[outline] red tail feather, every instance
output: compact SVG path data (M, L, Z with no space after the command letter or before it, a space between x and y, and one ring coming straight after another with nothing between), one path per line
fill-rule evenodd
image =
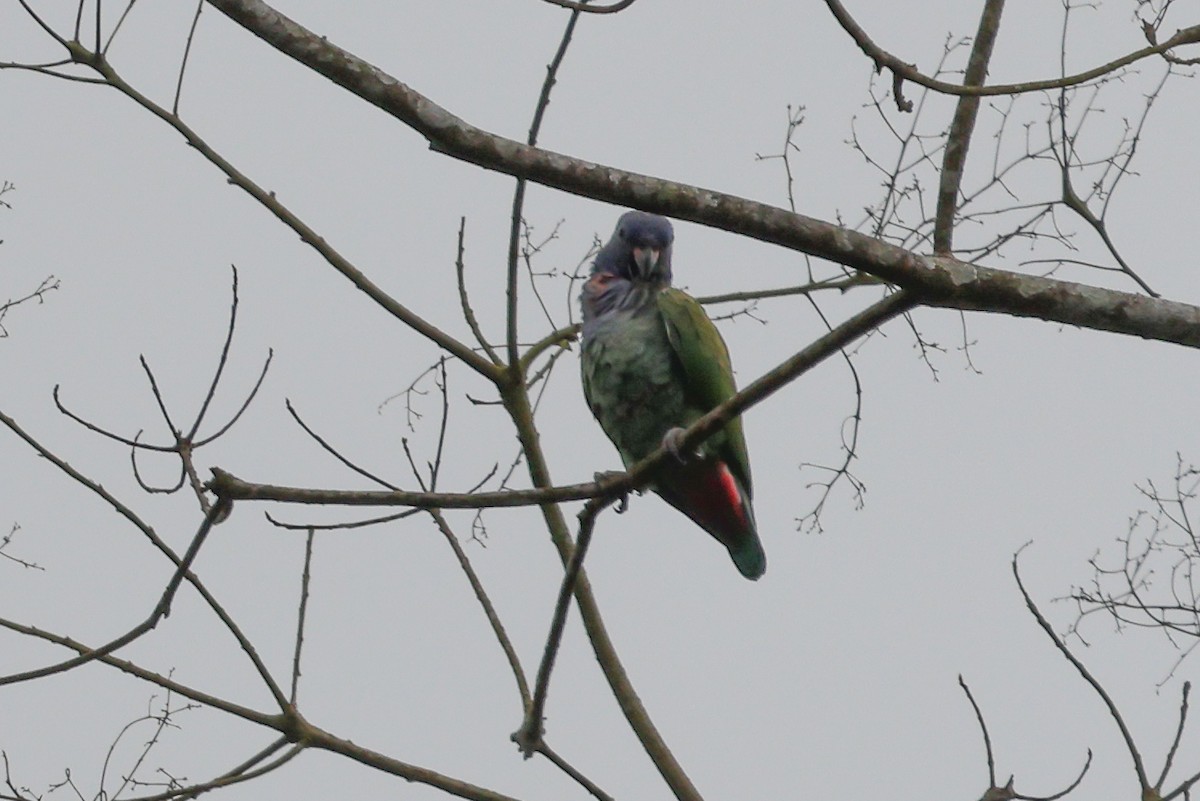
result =
M724 462L696 461L672 470L669 478L660 482L659 493L670 503L688 516L728 547L733 547L748 534L754 532L754 524L742 488Z

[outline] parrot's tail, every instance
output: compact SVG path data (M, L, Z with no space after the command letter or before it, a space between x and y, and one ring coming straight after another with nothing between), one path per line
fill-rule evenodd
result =
M696 460L674 468L657 481L655 489L667 502L684 513L726 547L738 570L748 579L756 580L764 574L766 567L766 557L758 536L749 494L723 461Z

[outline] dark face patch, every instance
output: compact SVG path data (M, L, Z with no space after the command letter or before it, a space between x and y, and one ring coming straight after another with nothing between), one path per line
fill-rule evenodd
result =
M660 251L670 247L673 242L673 230L669 221L663 217L636 211L630 211L621 216L617 228L617 236L631 248L652 248Z
M638 211L624 213L619 220L612 236L598 254L594 264L594 272L610 272L621 278L665 285L671 284L671 252L673 241L673 231L670 221L663 217Z

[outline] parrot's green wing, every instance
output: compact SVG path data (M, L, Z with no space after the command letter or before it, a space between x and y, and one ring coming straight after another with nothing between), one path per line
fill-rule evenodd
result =
M727 348L717 329L696 300L681 290L669 288L658 293L658 305L663 317L669 341L682 366L688 399L698 412L695 419L732 397L737 391ZM749 461L740 418L735 418L726 425L723 433L715 435L712 440L746 489L747 495L752 494Z

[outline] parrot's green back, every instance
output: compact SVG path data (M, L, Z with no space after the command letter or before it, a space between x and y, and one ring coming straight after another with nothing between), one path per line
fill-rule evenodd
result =
M727 348L717 329L696 300L681 290L669 288L659 292L657 299L669 341L682 369L687 412L684 428L733 396L737 392ZM712 436L700 449L705 453L714 453L727 462L744 486L748 496L753 496L749 460L740 417L727 423L723 430Z

